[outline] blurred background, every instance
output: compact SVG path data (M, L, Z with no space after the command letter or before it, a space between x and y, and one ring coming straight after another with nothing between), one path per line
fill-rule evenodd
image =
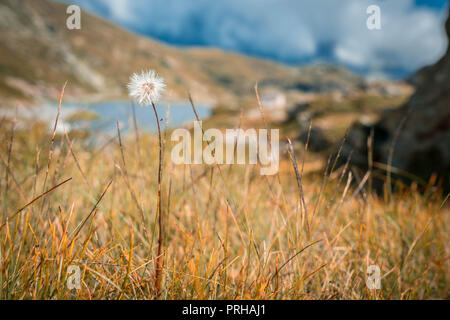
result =
M169 126L174 127L187 124L194 116L187 101L188 91L192 96L206 126L224 128L237 126L254 127L261 124L253 86L257 83L261 101L270 125L281 129L284 137L292 137L298 150L303 148L311 121L310 147L317 169L322 168L344 135L348 137L342 150L344 162L352 154L351 161L362 172L370 166L379 170L381 176L389 165L406 181L426 181L432 177L438 177L445 188L449 188L450 156L450 111L448 33L448 3L444 0L399 0L395 1L335 0L242 0L212 1L153 0L149 1L99 0L51 1L47 0L1 0L0 5L0 116L3 122L13 118L40 120L52 126L61 87L68 80L64 98L62 125L81 136L108 135L114 130L116 120L120 120L125 132L132 125L131 116L134 109L141 130L155 131L152 109L139 108L133 109L127 97L126 86L130 74L145 69L155 69L166 81L168 90L159 106L164 119L169 102L171 106ZM81 29L69 29L66 23L71 14L65 11L71 3L81 7ZM373 4L380 6L381 30L369 30L366 23L370 15L365 11Z

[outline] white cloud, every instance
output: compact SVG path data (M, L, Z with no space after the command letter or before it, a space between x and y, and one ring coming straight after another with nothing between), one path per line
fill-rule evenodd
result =
M376 71L387 69L401 69L409 71L434 62L444 53L447 44L443 26L446 12L441 12L424 7L414 6L414 0L383 1L379 0L302 0L191 0L136 0L132 1L120 0L76 0L82 5L134 30L174 42L187 44L191 43L218 46L247 53L271 57L285 61L296 62L318 59L325 59L355 67ZM381 7L382 30L369 31L366 26L366 8L373 3Z

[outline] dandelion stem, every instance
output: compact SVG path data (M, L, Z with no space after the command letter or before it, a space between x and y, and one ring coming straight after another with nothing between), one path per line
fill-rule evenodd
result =
M156 261L155 285L156 295L158 298L160 289L161 279L160 273L164 266L164 258L162 258L162 246L163 238L162 221L161 198L161 189L162 167L162 140L160 124L159 118L156 107L152 100L152 106L155 114L157 125L158 130L159 148L159 154L158 177L158 194L157 201L158 223L158 227L159 231L158 238L158 245Z

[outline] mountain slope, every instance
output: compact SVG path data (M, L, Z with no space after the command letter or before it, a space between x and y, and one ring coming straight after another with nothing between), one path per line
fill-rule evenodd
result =
M285 90L321 91L323 83L331 89L343 87L347 90L361 87L362 78L337 68L322 68L318 70L307 68L294 68L268 61L222 51L218 49L198 48L183 49L169 46L154 40L136 35L82 10L81 19L81 30L68 30L66 26L66 5L48 0L3 0L0 4L0 95L0 105L7 105L15 101L33 101L50 98L55 99L64 81L68 80L69 84L66 91L66 97L75 99L122 98L126 95L125 86L131 73L152 67L167 80L169 89L168 94L171 99L185 99L188 90L197 101L234 105L243 98L253 96L253 85L258 82Z
M250 92L254 82L269 78L292 78L295 72L288 67L269 62L211 49L199 49L185 50L172 47L131 33L88 13L82 11L81 20L81 30L67 30L66 25L66 5L46 0L3 0L0 6L0 33L2 40L0 46L0 95L15 98L33 98L37 95L53 97L64 81L69 79L68 96L99 93L103 95L118 96L124 95L124 89L130 73L146 68L154 68L166 79L171 90L170 94L175 98L184 97L188 89L198 100L233 99L246 91Z

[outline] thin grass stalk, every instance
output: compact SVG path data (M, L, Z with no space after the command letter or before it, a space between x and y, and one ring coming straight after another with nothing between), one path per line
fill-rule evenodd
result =
M294 169L296 175L298 188L299 189L300 203L301 201L303 208L304 206L306 224L307 230L307 236L309 240L311 236L310 232L310 228L308 216L307 209L304 197L304 195L301 178L298 168L297 161L295 155L295 153L293 149L292 144L289 138L287 140L289 145L289 149L288 149Z
M155 289L156 297L159 297L160 293L161 279L161 273L164 267L164 261L165 259L162 252L163 238L162 210L161 207L161 191L162 169L162 137L160 125L160 121L155 104L152 101L152 105L154 112L157 124L158 131L159 151L158 177L158 186L157 203L158 225L158 244L156 262L155 285Z

